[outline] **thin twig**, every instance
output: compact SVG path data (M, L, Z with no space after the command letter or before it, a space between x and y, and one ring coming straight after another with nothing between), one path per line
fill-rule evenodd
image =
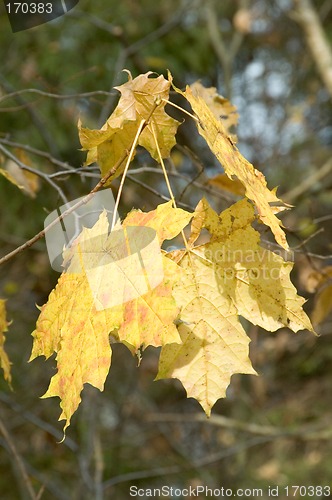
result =
M86 196L66 210L41 231L32 238L17 248L0 259L0 265L6 262L19 253L33 245L37 241L45 236L46 232L78 208L89 202L94 195L106 184L110 177L112 177L128 156L130 152L126 151L123 155L107 173ZM141 132L148 125L152 115L160 103L156 101L153 106L148 117L142 125ZM134 143L136 140L135 136Z
M200 164L198 160L198 159L196 159L197 161L193 164L195 164L199 167L197 172L196 173L190 180L183 189L181 193L179 194L178 199L181 200L184 196L186 192L204 173L204 165Z
M332 160L330 157L320 168L307 177L305 177L303 181L298 185L294 188L287 192L282 196L283 200L287 202L287 203L294 202L294 200L310 189L316 183L320 180L328 175L332 170Z
M289 15L302 27L308 47L312 55L313 59L321 78L325 85L331 97L332 97L332 53L331 46L325 33L317 12L311 0L293 0L294 9Z
M26 487L27 491L29 495L32 500L39 500L34 490L30 479L22 459L19 454L13 441L5 425L0 416L0 430L3 435L9 449L10 450L17 465L18 470L21 476Z
M17 248L0 259L0 265L8 261L19 253L28 248L32 246L35 242L44 237L47 231L48 231L59 222L60 222L66 217L78 208L89 202L96 192L103 187L108 180L116 171L120 166L126 159L128 153L126 152L118 161L88 194L75 204L62 213L59 217L55 219L47 226L32 238Z
M127 179L140 186L146 190L153 194L157 197L165 201L166 202L170 201L169 197L164 195L158 191L142 181L135 179L135 177L130 174L127 174ZM193 210L193 208L190 204L183 203L177 200L177 205L182 208L185 209L189 210Z
M0 98L0 103L11 98L26 94L34 94L54 99L61 100L76 99L90 97L98 95L102 95L107 96L116 94L114 93L116 92L102 91L103 90L82 93L72 94L57 94L44 91L37 89L29 88L31 89L22 89L17 91L11 92L1 97Z
M37 416L33 413L26 409L20 404L16 402L9 396L3 392L0 392L0 400L10 408L18 415L24 420L31 423L40 429L52 436L58 441L62 439L62 433L50 424L44 421ZM75 453L78 451L78 445L71 437L67 437L63 444Z
M223 199L230 204L234 203L238 197L235 196L214 188L207 184L202 184L201 182L193 181L189 176L182 174L178 172L168 172L168 176L176 177L182 179L196 187L207 192L212 195ZM139 167L131 171L132 175L143 173L145 172L154 173L158 175L163 175L162 171L153 167Z
M266 437L261 436L249 439L235 445L230 448L217 453L211 454L198 460L196 460L186 466L177 466L161 467L153 469L130 472L116 476L104 482L103 486L105 490L114 485L117 484L135 480L142 479L164 476L181 473L205 466L227 458L240 452L241 451L257 445L266 443L274 439L270 436Z
M29 116L32 123L38 131L41 137L47 146L49 150L53 155L57 155L57 148L53 139L49 131L42 118L36 110L31 105L27 105L25 110ZM6 95L11 95L16 94L13 98L20 104L27 104L27 103L23 96L19 94L18 95L12 86L0 72L0 84L9 94ZM5 100L6 96L0 97L0 102Z
M5 138L0 138L0 143L3 144L20 149L24 150L32 154L48 159L50 163L51 163L60 167L64 168L66 170L74 169L74 167L69 165L68 163L61 161L53 157L50 153L42 151L33 147L13 141L10 140Z
M295 250L296 253L300 253L306 256L319 259L322 260L328 260L332 259L332 254L324 255L314 253L305 251L297 250Z
M322 429L315 426L305 425L294 429L280 428L273 426L269 426L245 422L220 415L212 415L208 420L204 414L152 414L147 417L147 422L180 422L184 423L193 422L203 423L220 427L246 432L252 434L274 438L279 437L289 437L300 438L304 440L329 440L332 436L332 427L326 429L326 423L321 424Z
M45 173L27 165L22 162L14 155L9 151L0 143L0 149L6 157L10 159L20 167L20 169L25 170L41 178L51 185L58 193L64 203L69 203L62 189Z
M324 228L321 228L317 230L312 234L310 235L303 241L296 246L291 248L292 251L296 250L300 248L305 247L305 246L308 242L314 238L319 234L323 232L324 232Z

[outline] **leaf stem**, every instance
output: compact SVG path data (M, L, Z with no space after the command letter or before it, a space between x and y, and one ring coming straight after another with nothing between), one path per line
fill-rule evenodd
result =
M199 122L199 119L194 115L189 112L183 108L168 100L163 98L162 101L176 108L182 112L186 114L196 121L197 122Z
M163 159L161 153L153 124L151 124L151 128L153 135L158 155L161 167L164 175L167 188L169 192L172 203L174 208L178 208L177 207L175 199L169 180L168 176ZM185 246L186 249L189 253L189 249L188 242L183 229L182 228L181 233Z
M116 214L118 208L123 187L126 175L134 153L140 135L145 127L149 125L150 120L156 108L160 105L161 101L159 97L154 100L154 104L147 118L141 121L130 150L128 158L123 174L119 188L117 197L114 209L111 227L111 232L113 229L115 224ZM153 129L153 123L152 126Z
M119 188L117 195L116 202L114 208L112 221L111 226L111 230L112 232L115 225L116 220L116 216L123 188L128 169L133 157L135 149L136 148L139 137L143 129L146 124L146 120L142 120L139 126L129 153L123 174L121 180Z

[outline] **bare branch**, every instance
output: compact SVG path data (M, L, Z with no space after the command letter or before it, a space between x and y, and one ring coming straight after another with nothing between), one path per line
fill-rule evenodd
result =
M24 150L30 153L47 159L51 163L65 169L66 170L70 170L74 168L67 163L59 160L53 157L50 153L39 150L30 146L15 142L5 138L0 138L0 144L4 144L13 147Z
M115 92L103 91L95 91L83 93L73 94L56 94L47 92L37 89L29 88L31 89L24 89L12 92L0 97L0 103L6 100L25 94L34 94L54 99L61 100L76 99L90 97L98 95L108 96L117 94Z
M312 0L293 0L294 10L291 14L291 17L297 21L303 30L308 47L311 52L321 78L323 81L331 97L332 97L332 52L331 47L325 34L319 17L311 1Z
M232 76L232 68L235 57L239 50L244 38L243 34L236 31L233 34L230 44L226 44L223 39L221 31L218 25L218 20L215 9L214 0L209 0L205 6L205 11L206 23L211 45L223 71L225 86L225 92L228 98L231 98L232 90L232 86L231 82ZM248 0L242 0L240 8L244 8L248 5Z
M22 162L14 155L9 151L0 143L0 149L6 157L10 159L18 165L22 169L30 172L41 178L50 184L58 193L64 203L69 203L63 191L48 175L41 171L33 168L27 165Z
M24 420L31 423L35 426L47 433L53 436L57 441L61 440L63 436L61 432L50 424L51 423L46 422L25 408L20 404L15 401L9 396L5 392L0 392L0 400ZM78 451L78 444L71 438L67 436L63 444L65 446L75 453Z
M63 212L59 217L55 219L47 226L32 238L24 243L24 244L17 248L0 259L0 265L6 262L22 251L32 246L35 242L44 237L47 231L48 231L59 222L60 222L66 217L73 212L78 208L89 202L94 195L105 185L110 177L114 175L117 170L127 158L130 152L126 151L122 156L116 163L88 194L79 201ZM149 115L142 126L141 131L147 126L152 115L159 104L155 103L151 110ZM4 146L0 145L0 149L3 148L5 149Z
M312 174L305 178L301 183L291 190L287 192L282 196L283 200L288 203L292 202L301 195L307 191L317 182L329 174L332 170L332 158L327 161L321 167Z
M54 141L45 124L43 120L39 114L31 105L26 105L25 109L29 116L32 124L35 126L44 142L47 146L49 150L53 155L57 155L57 149L55 145ZM15 92L12 86L0 72L0 85L8 92L13 96L15 93L15 100L21 105L25 105L27 104L26 100L20 95ZM3 96L0 101L5 100L6 96ZM21 93L23 91L18 91Z
M1 418L0 419L0 430L9 449L13 457L20 475L26 488L30 498L33 500L37 500L37 496L33 488L31 481L29 477L22 459L19 454L14 443L14 442Z
M58 218L55 219L47 226L32 238L20 246L0 259L0 265L8 261L16 255L26 249L32 246L35 242L44 237L47 231L48 231L59 222L60 222L66 217L73 212L78 208L87 203L93 197L96 192L104 186L107 181L116 171L127 157L129 153L125 153L118 161L109 171L97 184L90 192L90 193L83 198L61 214Z
M181 415L177 414L153 414L149 415L147 420L150 422L181 422L185 423L192 422L201 422L203 423L245 432L252 434L269 437L289 437L300 438L304 440L330 440L332 436L332 427L326 429L326 423L323 423L319 426L311 426L307 425L289 429L250 423L237 420L219 415L213 415L207 420L205 415L196 413L198 414L185 414Z

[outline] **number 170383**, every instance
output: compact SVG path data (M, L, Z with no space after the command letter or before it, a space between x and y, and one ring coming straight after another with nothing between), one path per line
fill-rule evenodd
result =
M303 486L293 485L291 486L285 486L284 489L287 497L306 497L306 498L310 497L319 498L326 497L330 497L331 491L330 486Z
M8 13L9 14L49 14L53 12L53 6L51 2L45 3L41 2L35 3L30 3L13 2L5 4L7 9Z

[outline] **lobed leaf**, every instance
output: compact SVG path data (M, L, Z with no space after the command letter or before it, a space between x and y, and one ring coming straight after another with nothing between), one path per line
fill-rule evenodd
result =
M57 372L52 378L48 389L43 397L59 396L61 400L60 405L62 411L59 420L66 420L64 429L69 426L71 417L76 410L81 400L80 394L85 383L89 383L102 391L111 363L111 350L109 342L109 332L119 326L119 317L111 311L97 311L93 299L88 282L84 274L63 273L55 289L51 293L47 304L42 307L40 316L37 322L36 329L33 333L34 341L30 362L37 356L44 355L48 357L56 351Z
M242 156L225 127L222 121L217 119L202 96L190 87L187 86L185 93L174 87L176 91L185 97L190 104L198 120L197 126L199 134L205 139L209 147L220 162L224 169L226 174L232 179L234 176L241 181L246 190L246 196L255 203L259 216L263 223L270 227L277 241L283 248L288 249L288 246L284 232L281 228L281 221L274 215L287 207L276 195L274 190L270 191L267 186L265 178L263 174L254 168L252 164Z
M255 219L254 209L248 200L242 200L218 215L203 198L197 207L192 222L192 232L189 240L190 250L177 251L169 254L185 272L185 277L175 282L173 292L176 302L181 307L179 332L182 340L182 345L169 344L162 348L157 379L166 378L178 378L184 386L188 396L197 399L208 416L216 400L225 396L232 374L237 373L255 374L250 362L248 348L250 340L239 322L239 315L271 332L285 325L295 331L302 329L313 330L309 319L302 309L304 299L298 296L289 276L292 266L291 262L286 262L278 255L259 246L260 235L251 225ZM211 238L208 243L196 247L193 245L204 227L210 232Z
M181 308L179 332L182 340L182 345L169 344L163 347L161 352L157 379L168 378L178 378L186 389L188 397L194 397L200 403L207 415L210 415L211 409L215 402L220 398L225 397L232 374L237 373L255 374L249 358L249 339L239 321L236 308L229 297L222 296L218 291L219 285L215 271L207 262L193 254L186 254L184 250L179 264L185 271L184 277L174 285L173 292L176 302Z
M30 196L30 197L35 198L36 194L40 187L40 178L33 172L31 172L20 167L16 162L8 158L6 162L1 156L0 159L0 164L4 163L4 168L0 168L0 175L4 176L7 180ZM14 153L18 160L22 163L27 166L31 166L31 161L28 155L24 150L19 148L15 148Z
M220 277L219 292L229 297L236 306L239 315L269 331L273 331L285 325L294 331L306 329L313 331L312 324L302 308L305 300L297 295L297 291L290 279L290 274L294 263L286 261L279 255L260 246L260 235L251 225L255 219L254 209L247 199L241 200L219 215L211 208L204 198L198 205L192 224L196 235L199 227L205 227L211 234L210 242L194 249L195 254L213 266L216 274Z
M259 233L251 226L256 218L253 201L261 221L270 227L278 243L287 250L287 241L276 214L287 207L266 184L265 178L238 151L230 129L237 123L236 109L213 88L207 89L197 82L181 93L188 101L197 117L198 130L223 166L228 177L219 176L209 181L242 196L244 188L246 198L218 215L203 198L193 214L172 206L172 202L164 203L148 213L134 210L110 231L107 215L104 211L91 229L85 228L64 255L65 270L39 315L30 361L41 354L47 358L56 353L57 370L44 397L59 396L66 429L81 400L81 392L86 382L102 391L111 362L110 337L125 344L137 356L149 345L162 347L157 378L179 378L190 397L196 397L208 416L217 399L224 397L233 373L256 374L249 358L249 340L239 320L240 316L270 331L286 326L296 332L302 329L314 330L303 309L304 299L298 295L290 279L293 264L261 246ZM78 124L81 145L88 151L87 164L98 160L103 177L131 148L143 119L144 125L137 143L147 149L153 158L159 161L155 138L156 136L162 157L168 157L174 144L178 122L165 113L171 83L162 76L151 78L151 71L134 79L129 72L128 82L116 88L121 94L117 107L100 130L89 130ZM161 249L163 242L179 235L191 220L191 234L183 249L166 254ZM210 233L210 240L203 245L194 246L203 229ZM326 313L330 291L320 304ZM124 170L124 160L110 181Z
M88 151L86 163L88 165L94 162L98 162L103 176L122 158L125 152L131 149L134 140L142 119L146 121L146 125L140 135L137 143L145 148L155 160L160 161L154 137L156 135L162 158L169 158L171 149L176 143L175 136L179 122L168 115L165 111L165 104L169 96L170 82L161 75L156 78L150 78L151 72L139 76L133 79L129 71L127 72L129 77L128 82L116 88L121 94L117 107L100 130L91 130L82 127L81 122L78 123L79 137L83 149ZM124 160L115 173L108 181L106 185L123 172L125 165Z
M176 272L176 265L161 253L160 246L165 239L175 237L189 221L192 215L180 209L173 209L170 202L149 213L135 212L128 215L122 226L118 225L110 234L106 211L102 213L97 222L91 229L85 228L64 255L64 263L67 269L61 276L55 289L51 292L48 302L42 307L33 336L34 340L30 361L41 354L47 358L56 352L57 373L52 377L49 388L43 397L60 396L62 412L59 419L66 421L64 429L70 424L71 417L76 410L81 400L80 394L86 382L102 391L111 363L110 333L123 343L134 353L148 345L160 346L172 342L182 342L174 323L178 317L179 309L172 295L172 277ZM149 267L160 257L163 274L156 286L148 287L146 293L141 293L134 278L142 270L132 267L139 264L139 259L129 259L132 265L128 267L121 265L126 256L132 257L140 247L139 239L144 233L136 231L140 226L145 229L149 228L156 237L156 247L150 256L151 260L144 261L143 277L148 278ZM121 294L125 288L120 283L127 280L136 293L131 299ZM173 221L168 230L160 226L167 216ZM132 235L133 242L124 237L133 226L135 231Z
M128 82L115 88L120 91L121 95L118 105L114 112L108 120L108 124L112 125L121 123L125 120L133 120L139 123L143 120L147 120L148 124L145 128L140 136L138 143L146 149L156 161L159 161L159 155L157 151L152 129L154 129L158 142L162 158L166 158L170 156L170 152L172 148L176 143L175 134L180 123L168 115L165 111L166 102L169 98L170 82L161 75L156 78L151 78L152 72L148 72L133 79L130 72L127 72L129 76ZM151 112L156 104L157 107L151 116Z
M90 165L91 163L98 162L101 172L103 178L113 166L122 158L124 159L114 174L108 180L105 186L109 185L115 178L122 174L124 170L126 162L125 156L125 152L131 149L135 137L139 126L138 122L124 121L120 127L115 128L110 126L106 123L101 130L92 130L82 127L80 120L78 126L80 142L84 149L88 150L88 154L85 165Z

